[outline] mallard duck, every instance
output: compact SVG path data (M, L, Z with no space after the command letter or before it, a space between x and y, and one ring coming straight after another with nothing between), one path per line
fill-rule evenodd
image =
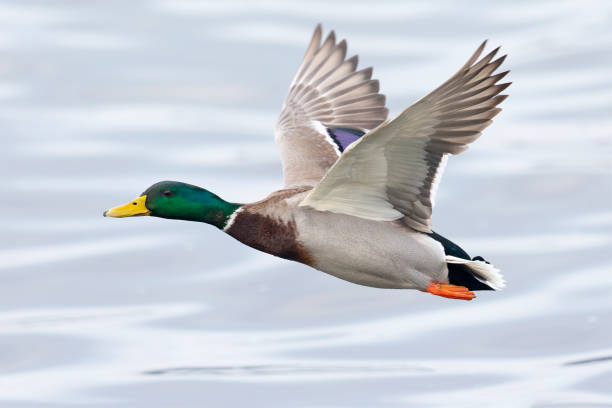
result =
M290 87L275 130L275 140L280 149L285 187L258 202L246 204L228 202L204 188L175 181L162 181L152 185L135 200L104 212L107 217L151 216L208 223L255 249L286 259L296 261L350 282L371 287L416 289L446 298L472 300L475 290L500 290L505 284L500 271L481 257L472 258L459 246L431 230L431 220L436 192L448 155L462 153L501 110L498 106L508 95L499 95L510 83L497 84L509 71L493 74L506 57L494 59L499 47L481 58L486 40L459 70L443 84L390 120L378 80L372 79L372 68L357 70L358 56L346 58L347 42L337 41L333 30L322 42L322 28L318 25Z

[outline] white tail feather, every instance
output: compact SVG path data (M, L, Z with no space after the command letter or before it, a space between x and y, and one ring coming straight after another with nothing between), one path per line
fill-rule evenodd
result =
M483 280L487 284L496 290L502 290L505 286L505 281L499 269L498 269L491 264L481 261L464 259L448 255L445 258L447 263L460 264L464 264L473 271L475 275Z

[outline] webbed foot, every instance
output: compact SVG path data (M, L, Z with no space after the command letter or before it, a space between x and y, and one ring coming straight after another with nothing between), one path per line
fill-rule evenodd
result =
M437 282L433 282L427 287L426 291L434 295L454 299L470 300L474 298L475 294L470 291L466 287L443 283Z

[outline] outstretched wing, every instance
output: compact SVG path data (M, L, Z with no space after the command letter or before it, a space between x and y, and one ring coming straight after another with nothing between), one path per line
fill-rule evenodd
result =
M400 219L415 230L429 232L435 191L443 170L447 154L457 154L467 149L467 145L477 139L482 131L502 109L495 107L508 96L499 94L511 83L496 84L508 71L493 75L506 56L491 61L499 49L496 49L478 61L486 43L485 41L458 72L432 92L402 112L399 116L369 133L348 148L319 184L307 195L300 205L307 206L320 210L347 214L368 219L388 221Z
M385 106L385 96L379 93L379 82L371 79L372 67L356 71L358 56L345 59L347 47L345 39L336 44L335 33L332 31L321 45L322 27L318 25L291 86L276 127L275 138L281 152L285 186L316 185L335 162L346 147L361 136L364 132L377 126L386 119L388 112Z

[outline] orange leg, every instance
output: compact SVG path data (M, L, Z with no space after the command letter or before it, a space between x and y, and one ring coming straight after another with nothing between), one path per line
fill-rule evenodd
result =
M453 299L457 299L470 300L474 298L475 294L467 289L466 287L443 283L437 282L433 282L427 287L426 291L434 295Z

